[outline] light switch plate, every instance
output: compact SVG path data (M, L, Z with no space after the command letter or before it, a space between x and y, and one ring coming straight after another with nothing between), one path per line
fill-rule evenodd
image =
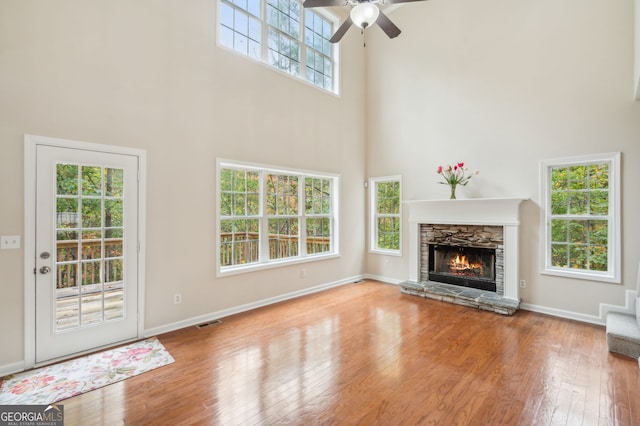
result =
M0 249L19 249L20 247L21 237L19 236L0 236Z

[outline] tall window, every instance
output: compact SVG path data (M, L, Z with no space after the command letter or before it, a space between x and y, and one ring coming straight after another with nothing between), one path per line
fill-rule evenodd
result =
M397 176L390 177L372 178L369 183L370 191L370 210L371 214L370 223L370 245L371 251L390 254L400 254L401 242L401 178Z
M620 153L607 154L546 161L541 162L541 171L543 192L542 196L544 216L544 273L610 282L620 282L620 224L619 171Z
M225 274L258 269L279 264L328 256L338 254L337 210L338 176L296 171L277 170L253 165L249 166L220 160L218 164L218 194L219 205L218 224L219 274Z
M297 0L219 0L219 41L221 45L234 50L239 53L264 62L291 75L307 81L328 91L337 92L336 76L337 72L334 56L334 47L329 41L333 32L334 20L320 11L303 10L302 4Z

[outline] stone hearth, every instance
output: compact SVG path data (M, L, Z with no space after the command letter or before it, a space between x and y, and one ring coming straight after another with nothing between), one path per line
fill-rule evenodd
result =
M502 199L435 200L431 201L406 201L409 208L409 261L410 265L409 280L401 284L401 291L405 293L508 315L513 314L519 307L520 302L518 280L518 244L519 206L524 198L508 198ZM425 273L425 264L428 260L428 253L424 253L430 239L447 227L442 225L451 225L455 233L459 234L461 230L473 229L472 245L494 245L500 258L497 267L496 292L476 289L451 284L429 281ZM478 242L478 234L484 241Z
M455 285L428 281L418 283L406 281L401 284L401 291L404 293L456 304L462 305L506 315L512 315L519 307L519 301L505 298L493 292L463 287Z

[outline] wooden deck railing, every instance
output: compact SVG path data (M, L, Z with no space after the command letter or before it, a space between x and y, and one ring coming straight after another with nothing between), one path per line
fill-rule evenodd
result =
M259 258L259 235L256 233L247 234L248 239L244 242L231 241L234 234L229 233L221 235L220 260L222 266L235 265L257 262ZM298 249L299 237L289 237L278 235L269 236L269 259L280 259L298 256ZM326 252L330 250L330 237L306 237L306 248L307 254L320 253Z
M78 272L80 272L85 286L97 283L114 283L122 281L122 259L105 259L101 262L92 260L100 260L102 256L102 240L82 240L82 253L79 252L81 248L78 240L57 241L57 262L70 262L57 265L57 289L74 287L78 285ZM122 256L122 249L123 240L119 238L104 239L104 246L105 254L110 257ZM105 275L101 278L101 268Z

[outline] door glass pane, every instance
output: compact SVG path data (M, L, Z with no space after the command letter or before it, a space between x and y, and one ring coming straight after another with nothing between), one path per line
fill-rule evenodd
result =
M105 301L105 320L115 319L124 317L123 294L123 290L121 287L105 291L104 299Z
M100 167L86 166L82 166L82 195L89 196L98 196L102 195L102 171Z
M62 331L124 317L124 260L123 255L124 219L124 169L74 164L56 164L56 270L56 330Z
M104 174L105 188L105 195L108 196L118 197L122 197L123 193L123 170L119 169L105 168Z
M56 186L58 195L78 195L78 166L70 164L58 164L56 170Z
M102 199L90 199L82 198L82 228L93 228L101 226L101 209Z
M104 223L105 227L117 227L123 225L123 200L119 199L119 200L105 200Z
M58 198L56 204L56 222L58 228L77 228L79 224L78 202L78 198Z

